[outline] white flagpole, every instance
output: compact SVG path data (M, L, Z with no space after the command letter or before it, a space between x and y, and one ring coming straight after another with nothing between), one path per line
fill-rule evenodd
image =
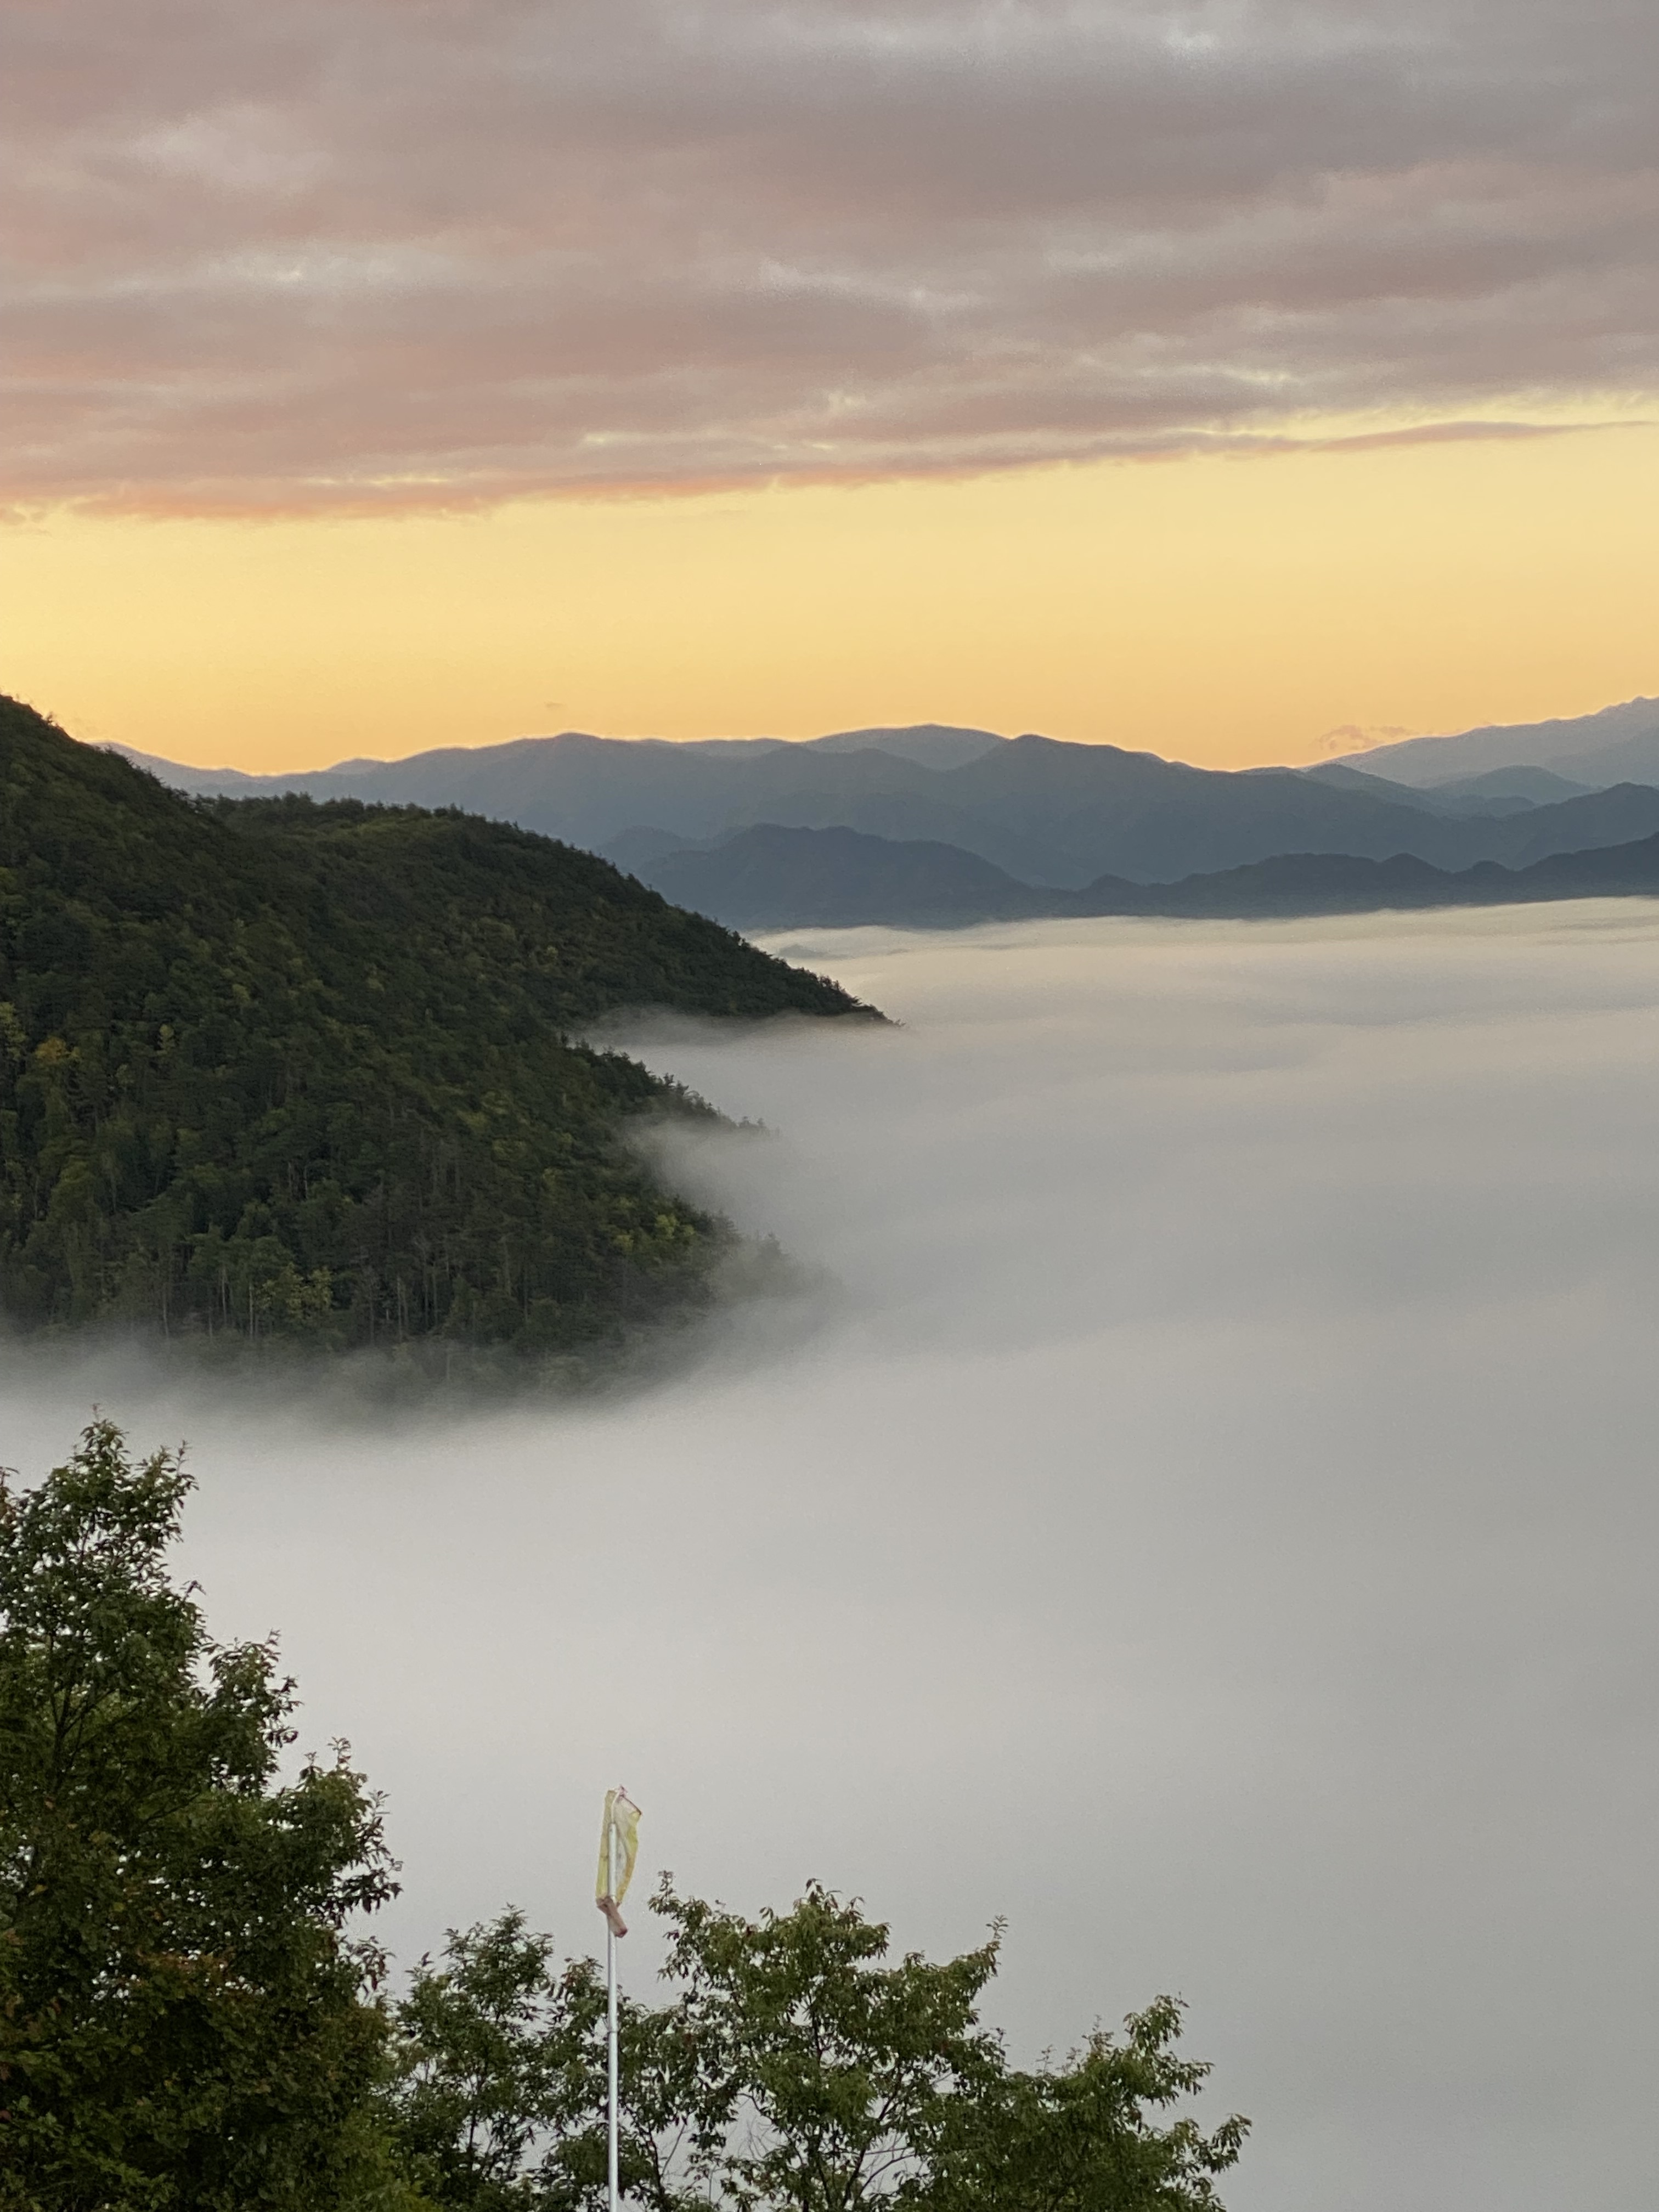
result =
M610 2212L619 2212L618 2166L618 2045L617 1967L617 1939L611 1916L607 1914L608 2049L609 2110L608 2116L608 2163ZM614 1822L607 1826L607 1892L614 1899L616 1889L616 1840Z

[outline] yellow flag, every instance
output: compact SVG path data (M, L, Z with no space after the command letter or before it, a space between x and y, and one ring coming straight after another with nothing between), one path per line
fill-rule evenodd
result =
M638 1851L638 1826L641 1812L621 1788L606 1793L600 1838L595 1901L614 1934L621 1937L628 1933L619 1909L632 1878Z

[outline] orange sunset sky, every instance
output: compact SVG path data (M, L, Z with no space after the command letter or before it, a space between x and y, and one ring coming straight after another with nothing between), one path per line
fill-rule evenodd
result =
M7 520L0 540L5 684L82 734L191 762L270 769L576 727L616 735L808 734L860 724L934 720L1139 746L1217 766L1311 759L1397 734L1578 713L1659 687L1654 581L1659 544L1659 192L1639 96L1654 31L1630 9L1455 6L875 6L398 4L104 0L70 11L26 0L7 139L15 295Z

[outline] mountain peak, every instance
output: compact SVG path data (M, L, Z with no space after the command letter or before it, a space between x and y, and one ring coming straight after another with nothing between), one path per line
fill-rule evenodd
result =
M1481 726L1458 733L1404 739L1343 757L1345 764L1395 781L1425 787L1481 775L1494 770L1522 768L1547 770L1582 786L1604 787L1625 780L1659 782L1659 698L1639 696L1578 717L1554 718L1528 724Z

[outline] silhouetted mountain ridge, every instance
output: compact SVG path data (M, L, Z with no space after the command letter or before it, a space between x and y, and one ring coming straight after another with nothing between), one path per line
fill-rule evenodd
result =
M1373 775L1431 789L1505 769L1532 768L1568 778L1579 785L1602 786L1626 781L1659 783L1659 698L1638 697L1579 717L1557 718L1531 724L1482 726L1452 735L1406 739L1348 757L1351 764Z
M751 826L850 830L897 843L946 846L977 857L1023 884L1079 890L1105 873L1142 883L1173 882L1294 852L1322 851L1381 860L1404 852L1448 871L1489 860L1519 867L1547 852L1622 842L1659 830L1659 791L1643 782L1574 793L1535 805L1525 788L1419 791L1389 783L1363 764L1339 761L1315 769L1212 770L1115 746L1072 744L1032 733L1010 738L949 725L838 732L814 742L615 740L575 732L264 779L145 763L181 788L246 797L285 791L386 804L457 808L521 826L647 869L677 848L714 844Z
M1378 858L1294 853L1166 884L1144 884L1107 875L1077 890L1032 886L948 845L888 842L847 830L814 830L759 824L712 848L665 854L651 869L651 880L673 901L747 932L809 927L950 927L990 921L1137 915L1223 918L1514 902L1613 896L1659 896L1659 834L1619 846L1551 854L1516 870L1486 860L1462 871L1443 871L1410 854Z

